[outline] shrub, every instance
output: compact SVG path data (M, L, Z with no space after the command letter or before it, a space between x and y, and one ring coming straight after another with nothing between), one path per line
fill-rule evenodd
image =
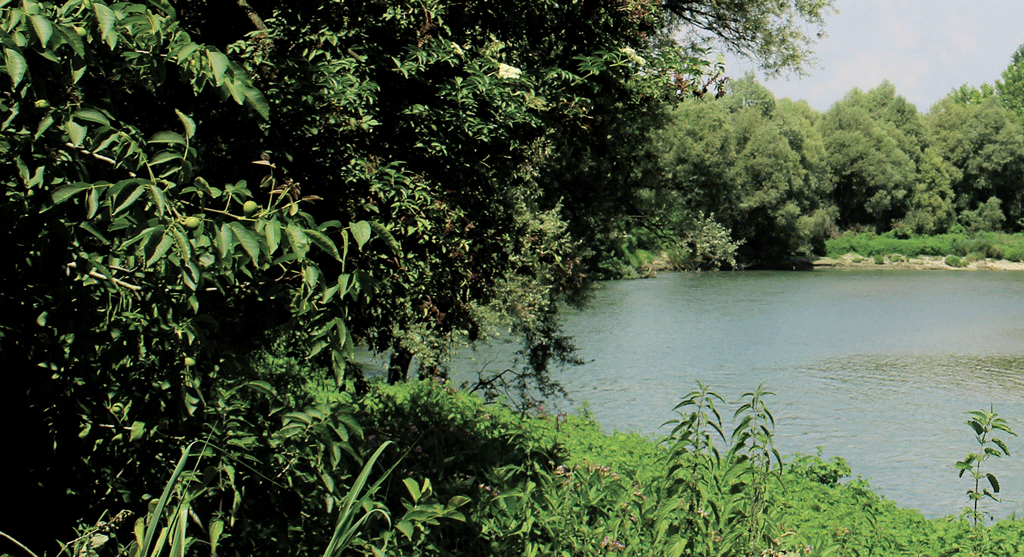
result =
M950 255L945 258L945 264L951 267L959 268L963 268L967 266L968 262L960 257L956 255Z
M874 255L873 260L875 265L881 265L885 263L885 257L882 255Z

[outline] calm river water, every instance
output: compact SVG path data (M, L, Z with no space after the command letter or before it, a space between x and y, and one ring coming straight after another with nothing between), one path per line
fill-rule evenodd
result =
M585 312L566 311L565 326L588 363L557 374L576 405L585 400L604 428L658 435L668 433L659 426L673 417L672 408L700 380L731 402L761 384L777 394L768 401L777 423L775 444L783 455L799 452L813 454L820 445L825 457L841 456L882 495L931 517L955 514L965 504L968 478L958 479L953 464L977 446L963 413L991 406L1024 436L1024 272L866 271L829 270L808 272L670 273L648 280L603 283ZM1012 456L991 468L1002 483L1004 503L987 505L998 516L1024 512L1024 443L1013 437L1007 439ZM464 370L482 367L493 357L481 352L464 355L453 367Z

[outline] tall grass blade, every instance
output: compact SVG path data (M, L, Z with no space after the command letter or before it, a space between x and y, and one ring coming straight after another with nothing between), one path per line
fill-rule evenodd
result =
M186 447L165 487L161 496L150 518L149 523L146 528L143 544L140 548L139 555L143 556L147 555L160 521L159 518L161 516L169 498L178 479L183 472L193 446L198 441L194 441ZM165 539L163 535L160 539Z
M392 443L388 440L376 450L366 463L350 489L342 506L336 527L331 540L324 553L324 557L333 557L346 548L360 528L371 516L379 513L390 522L390 518L387 513L379 509L374 509L368 512L356 521L354 516L355 508L361 508L366 501L370 497L393 470L397 463L393 466L375 482L362 498L358 497L366 483L373 466L383 452Z

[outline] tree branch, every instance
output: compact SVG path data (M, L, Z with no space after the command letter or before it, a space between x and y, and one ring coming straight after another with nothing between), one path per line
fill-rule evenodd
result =
M269 45L272 44L268 34L268 28L254 9L250 6L246 0L236 0L237 5L243 10L256 28L260 32L257 36L263 41Z

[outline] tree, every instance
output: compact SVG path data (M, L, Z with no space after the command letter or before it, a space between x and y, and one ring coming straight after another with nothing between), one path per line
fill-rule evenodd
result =
M675 113L673 123L662 132L660 141L666 174L658 187L675 195L659 194L658 200L673 205L672 210L681 215L714 215L715 220L730 231L740 245L737 251L738 260L745 264L773 264L793 254L806 254L821 249L832 218L825 200L831 189L821 137L813 123L817 118L809 107L787 101L777 102L772 94L749 75L730 84L728 96L719 100L698 100L682 103ZM677 219L680 233L694 220Z
M887 230L893 221L904 215L906 199L914 183L919 146L893 121L882 117L889 102L888 88L884 83L877 92L873 91L866 94L856 88L831 107L820 122L820 129L828 156L828 165L835 178L834 198L838 209L840 226L870 225L880 230Z
M958 213L976 210L994 197L1001 200L1007 223L1012 230L1019 230L1023 201L1019 186L1024 176L1024 133L1018 120L1005 107L999 97L990 97L980 104L962 105L949 98L942 100L933 107L925 119L935 152L959 170L959 178L951 183Z
M995 90L1005 106L1016 113L1019 118L1024 118L1024 45L1022 45L1012 54L1010 64L1002 74L1002 80L996 80Z
M2 7L5 87L0 143L4 166L3 239L7 253L0 269L0 331L5 423L20 423L8 440L23 456L3 463L8 476L22 478L23 506L5 508L5 530L31 534L36 547L71 538L77 522L110 521L121 509L146 517L144 494L159 490L182 449L197 438L222 449L217 457L202 448L210 471L202 484L182 484L181 496L204 494L191 508L206 521L233 523L231 549L240 552L311 549L329 516L335 490L319 486L319 477L348 467L340 452L350 450L342 410L325 407L296 432L284 414L305 404L294 372L260 373L252 364L273 339L288 339L290 354L321 346L342 361L348 344L347 301L365 294L367 279L354 270L371 234L367 221L319 220L308 212L313 199L300 194L277 159L260 157L258 143L272 117L271 104L245 68L216 47L193 41L168 3L114 5L74 0L61 5L29 1ZM311 533L287 539L288 521L278 521L277 508L296 511L291 526ZM324 380L309 372L301 381ZM315 495L303 503L299 493Z
M929 147L925 149L919 166L917 180L910 196L906 215L901 224L914 233L927 235L945 233L956 222L955 199L952 184L960 180L962 172L939 155L934 148Z
M824 37L825 16L835 9L831 0L757 0L753 1L737 0L714 1L710 0L667 0L664 6L692 32L691 38L695 43L720 45L731 51L750 56L759 61L763 69L771 74L791 70L801 73L814 63L811 50L815 41Z

